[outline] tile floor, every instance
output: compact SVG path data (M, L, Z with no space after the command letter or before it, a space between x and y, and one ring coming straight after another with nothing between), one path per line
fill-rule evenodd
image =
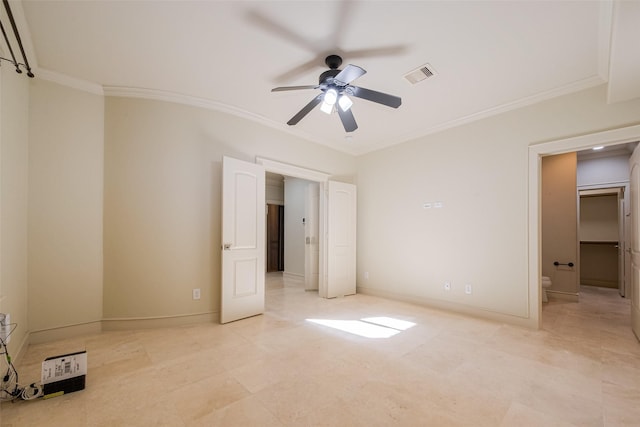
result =
M553 301L543 307L544 329L534 331L363 295L327 300L302 289L301 283L269 275L266 314L225 325L202 324L170 329L102 333L48 344L31 346L17 366L23 380L39 380L41 361L47 356L87 349L89 364L86 390L51 399L1 404L2 427L47 426L356 426L640 426L640 345L630 330L629 301L616 295L616 291L583 286L581 303ZM389 338L365 338L304 320L308 318L355 320L379 315L412 322L416 325Z

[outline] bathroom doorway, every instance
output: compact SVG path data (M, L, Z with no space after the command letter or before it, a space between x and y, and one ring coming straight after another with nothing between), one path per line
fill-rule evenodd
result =
M615 169L624 176L619 180L609 180L607 187L618 186L620 181L629 181L628 162L628 157L635 147L640 136L640 125L628 127L540 144L529 147L529 212L530 216L529 227L529 282L530 310L532 321L542 328L542 310L541 291L542 261L540 249L542 245L540 225L541 215L541 200L545 191L541 183L541 165L543 157L551 155L573 152L581 153L599 146L626 151L625 168ZM578 182L586 176L579 173ZM626 211L625 215L629 214L629 205L625 207ZM576 190L574 198L578 199L579 195ZM597 173L591 177L597 177ZM625 219L625 223L629 220Z

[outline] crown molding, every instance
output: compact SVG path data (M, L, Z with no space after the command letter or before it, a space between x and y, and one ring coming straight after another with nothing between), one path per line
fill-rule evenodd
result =
M53 71L41 68L39 68L33 71L37 79L38 78L76 89L94 94L104 96L104 91L102 85L92 82L72 77Z
M407 134L396 143L395 145L417 139L424 136L441 132L456 127L490 117L505 113L555 98L595 87L606 83L598 74L591 77L556 88L507 103L483 110L466 116L429 127L420 129ZM377 148L367 150L366 152L371 152L389 147L390 146L381 146Z
M256 114L237 107L209 99L172 92L153 89L116 86L104 86L104 95L111 97L137 98L176 103L206 109L218 111L240 117L292 135L306 140L310 142L317 143L339 151L351 154L342 147L332 145L328 145L326 141L307 133L267 118L261 115Z

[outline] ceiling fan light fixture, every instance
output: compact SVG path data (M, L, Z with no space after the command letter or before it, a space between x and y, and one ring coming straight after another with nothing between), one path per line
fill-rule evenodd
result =
M329 115L336 112L346 132L353 132L359 128L351 110L353 102L349 97L355 97L363 99L392 108L398 108L402 103L401 98L381 92L351 85L352 82L367 72L362 68L349 63L342 71L338 69L342 60L338 55L329 55L325 62L330 69L320 74L319 83L315 85L280 87L273 88L272 92L307 89L320 89L321 93L316 96L286 123L290 126L296 125L320 103L320 110Z
M338 103L341 109L345 112L349 110L353 104L353 102L350 98L345 95L341 95L339 99L338 98Z
M321 111L327 114L331 114L333 111L334 104L330 104L325 101L325 102L322 103L320 109Z
M338 92L334 89L330 89L325 92L324 100L324 104L325 103L329 105L332 106L336 103L338 96Z

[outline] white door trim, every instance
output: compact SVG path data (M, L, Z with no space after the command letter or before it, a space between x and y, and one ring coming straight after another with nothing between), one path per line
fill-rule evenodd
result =
M612 130L537 144L529 146L528 163L528 188L529 210L528 233L529 246L528 263L529 300L528 307L528 316L531 326L540 328L542 307L541 302L541 268L540 264L541 252L541 226L540 222L541 176L541 157L545 156L582 150L601 145L613 145L632 142L640 140L640 125L636 125Z
M324 182L328 181L330 176L329 174L313 170L307 169L301 167L280 162L259 157L256 157L256 163L263 165L266 171L269 172L310 181L319 182Z

